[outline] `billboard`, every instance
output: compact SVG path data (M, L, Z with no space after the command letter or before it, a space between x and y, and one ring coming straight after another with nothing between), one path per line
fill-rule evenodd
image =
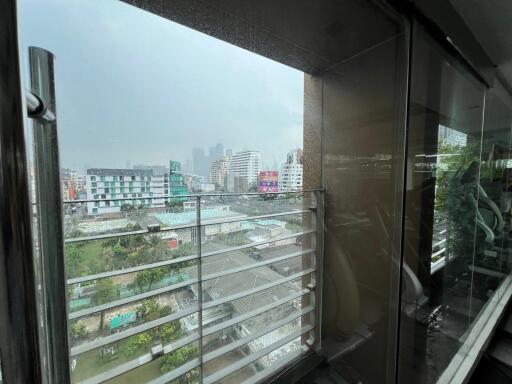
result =
M278 177L278 171L261 171L258 178L259 183L258 184L258 191L263 193L268 192L279 192Z

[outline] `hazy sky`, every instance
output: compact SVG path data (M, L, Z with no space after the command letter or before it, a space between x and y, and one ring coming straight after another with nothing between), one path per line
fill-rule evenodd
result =
M302 146L303 118L303 74L296 70L120 2L112 0L21 0L21 37L25 52L29 45L40 46L53 52L57 58L56 66L58 117L62 166L81 169L85 166L108 167L124 167L128 159L133 164L167 164L169 159L190 160L192 147L208 147L220 142L235 151L245 149L261 150L264 165L284 162L286 151Z

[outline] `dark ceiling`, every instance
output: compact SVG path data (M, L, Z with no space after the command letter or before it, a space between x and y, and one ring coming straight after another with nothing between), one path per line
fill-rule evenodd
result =
M326 71L355 54L402 33L402 26L394 14L387 9L380 0L279 0L240 1L236 0L121 0L143 9L298 69L308 73L314 73ZM448 0L453 6L492 62L488 66L496 65L496 70L508 89L512 90L512 0ZM417 1L427 7L434 8L441 3L429 0ZM455 21L445 23L449 30ZM483 68L479 63L473 63Z
M403 25L380 0L363 1L359 0L265 0L251 1L229 0L122 0L127 3L256 53L308 73L323 72L358 53L403 33Z
M512 90L512 0L450 0L450 1L494 63L497 65L497 72L506 83L508 88Z

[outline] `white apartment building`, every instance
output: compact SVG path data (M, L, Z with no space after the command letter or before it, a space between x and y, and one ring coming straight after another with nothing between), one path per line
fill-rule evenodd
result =
M230 161L230 157L226 156L222 156L214 161L210 167L208 181L209 179L209 183L215 184L217 186L224 186L224 180L228 172L229 165Z
M258 151L243 151L234 154L231 158L228 169L228 174L233 174L239 176L245 177L249 186L253 186L257 184L258 180L259 173L261 170L261 153Z
M87 212L92 215L110 213L120 212L122 204L129 204L137 207L141 205L148 207L165 207L165 201L163 197L168 191L167 185L169 176L165 174L154 176L152 170L130 169L87 169L87 175L86 188L88 200L95 200L87 203ZM126 200L114 200L117 198L122 198ZM163 196L160 198L154 198L159 196Z
M287 154L287 158L286 163L282 165L280 174L279 187L281 192L289 192L298 191L302 190L303 186L303 159L302 150L298 149L299 150L292 151Z

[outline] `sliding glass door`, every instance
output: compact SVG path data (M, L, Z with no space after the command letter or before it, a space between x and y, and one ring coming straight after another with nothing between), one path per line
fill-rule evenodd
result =
M475 354L475 342L492 313L503 287L508 284L509 270L509 257L508 232L510 228L509 211L509 176L511 125L510 110L497 94L499 83L489 88L458 58L455 52L431 38L420 23L414 23L409 104L405 213L403 247L403 277L402 310L399 335L400 345L399 372L400 382L407 383L412 381L424 383L447 382L454 378L468 354ZM425 295L423 302L412 302L404 292L409 286L404 278L408 266L416 274L418 286Z

